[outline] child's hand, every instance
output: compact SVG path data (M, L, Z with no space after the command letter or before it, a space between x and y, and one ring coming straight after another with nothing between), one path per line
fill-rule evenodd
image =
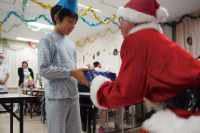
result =
M94 74L94 78L97 77L97 74Z
M71 69L70 72L70 76L74 77L75 78L76 78L79 83L79 84L83 85L87 85L85 86L89 87L89 84L83 73L83 71L86 71L90 69L82 68L78 68L80 69Z

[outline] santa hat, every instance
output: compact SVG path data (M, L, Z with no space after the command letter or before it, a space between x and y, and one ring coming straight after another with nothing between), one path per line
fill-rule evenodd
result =
M125 20L129 22L134 22L136 23L152 21L157 21L164 22L168 16L168 14L167 10L163 7L161 7L157 0L131 0L123 7L119 7L118 11L117 12L117 16L118 18L122 17Z
M72 11L78 15L78 1L76 0L61 0L56 4L61 6Z
M4 54L2 53L0 53L0 56L4 57Z
M28 60L26 60L21 63L25 63L24 62L28 64Z

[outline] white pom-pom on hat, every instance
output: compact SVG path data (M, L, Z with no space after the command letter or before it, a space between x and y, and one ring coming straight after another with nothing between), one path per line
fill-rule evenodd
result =
M166 19L169 15L167 10L165 10L167 9L163 7L159 7L156 12L156 18L161 22L167 21L166 20Z

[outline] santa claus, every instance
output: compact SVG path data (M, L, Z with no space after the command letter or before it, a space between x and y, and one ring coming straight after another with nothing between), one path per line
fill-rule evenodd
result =
M159 23L164 21L168 15L166 8L161 7L157 0L131 0L123 7L118 7L117 16L120 21L120 27L124 40L121 49L120 55L122 60L122 64L120 70L117 80L113 82L106 78L101 76L96 76L91 84L91 98L96 107L105 109L106 108L113 109L122 106L131 105L145 101L156 107L162 107L163 109L155 113L150 119L146 120L143 124L141 133L200 133L200 102L199 98L200 86L199 88L200 80L200 63L176 43L169 40L162 34L162 30Z

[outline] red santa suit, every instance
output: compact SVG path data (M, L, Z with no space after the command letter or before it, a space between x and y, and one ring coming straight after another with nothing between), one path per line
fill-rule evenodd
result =
M200 84L200 63L176 43L171 41L164 36L159 25L153 18L147 20L147 24L142 24L134 27L124 39L121 49L120 55L122 60L122 64L120 70L117 80L113 82L106 78L98 75L92 82L91 87L91 98L94 104L99 108L106 108L113 109L122 106L132 105L136 103L140 103L144 100L154 106L158 106L162 105L161 102L166 101L176 96L181 90L196 86L196 85ZM156 113L149 119L144 122L142 128L145 130L140 133L200 133L200 110L190 111L178 108L166 108ZM119 17L127 13L126 8L130 13L132 9L125 7L136 2L137 4L138 0L131 0L126 6L121 8L117 15ZM127 20L132 21L132 19L125 15ZM137 20L133 20L134 23Z

